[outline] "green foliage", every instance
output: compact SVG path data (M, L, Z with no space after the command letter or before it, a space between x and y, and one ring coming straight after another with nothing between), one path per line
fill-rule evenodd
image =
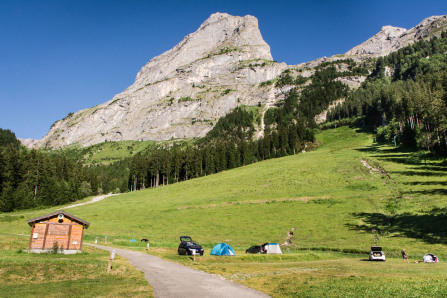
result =
M70 202L83 198L80 186L82 181L87 181L91 186L92 193L96 195L99 184L98 178L92 169L84 167L80 162L76 162L60 154L49 154L34 150L24 150L11 146L0 148L0 212L8 212L19 209L26 209L41 206L48 206L64 204Z
M288 85L294 85L299 86L305 84L310 78L299 75L297 77L293 77L290 69L286 69L275 81L270 81L262 82L260 86L265 86L263 85L262 84L270 84L275 83L276 88L277 87L282 87Z
M196 144L176 143L171 146L161 145L136 155L131 160L130 168L129 189L134 190L160 186L216 173L270 158L295 154L301 151L305 143L313 141L313 133L301 125L292 123L280 127L279 131L268 131L260 140L252 140L255 129L254 124L260 125L260 109L255 107L238 107L220 119L206 137L195 142Z
M201 100L199 99L195 99L188 96L186 97L182 97L178 99L179 104L181 102L196 101Z
M319 70L320 70L324 69L328 67L335 67L339 69L343 66L341 65L346 65L346 66L348 70L346 71L337 71L337 77L356 76L367 76L369 73L368 68L368 63L366 62L362 63L364 64L358 65L353 59L349 58L350 59L342 59L333 61L329 61L323 62L320 64L314 69Z
M254 131L254 127L253 125L255 118L255 114L251 111L243 107L236 107L233 111L229 113L225 116L219 119L215 126L207 135L208 139L222 138L226 138L231 136L240 139L251 139Z
M262 87L272 85L276 83L277 79L277 78L274 79L266 81L260 83L259 86Z
M282 87L286 85L293 85L294 83L294 79L290 72L290 69L287 69L281 74L278 80L275 85L277 87Z
M17 148L20 147L20 142L12 131L8 129L1 129L0 127L0 149L9 145L10 145Z
M265 117L265 123L268 129L282 126L286 127L291 123L295 122L305 130L311 129L315 127L315 116L327 109L329 105L336 100L345 97L348 91L348 87L337 80L338 75L335 68L332 64L331 66L317 70L311 78L312 82L302 88L301 93L295 88L290 90L286 97L283 105L276 109L271 109L266 112ZM278 82L287 82L291 80L290 70L286 70ZM296 80L306 80L302 76L298 76ZM285 81L281 81L283 77Z
M63 118L63 120L65 120L71 117L71 115L72 117L74 113L70 112L69 112L66 117Z
M433 38L429 41L423 40L399 50L385 57L378 58L373 72L358 90L351 92L345 102L328 113L328 121L363 116L366 125L377 129L378 139L384 141L396 140L399 144L409 147L417 147L443 156L447 156L447 80L447 59L445 55L447 48L447 37ZM391 76L385 76L386 66L391 70Z
M225 90L221 92L221 94L222 96L228 94L233 91L236 91L232 89L225 89Z
M212 56L221 55L227 54L236 51L240 51L242 50L238 47L234 46L227 46L229 47L224 47L220 49L216 52L210 54L205 57L205 59L212 57Z

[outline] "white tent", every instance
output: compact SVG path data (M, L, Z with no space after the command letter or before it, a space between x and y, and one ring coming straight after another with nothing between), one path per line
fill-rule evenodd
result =
M265 250L267 254L282 254L281 248L280 247L278 243L267 243L263 245Z
M437 257L435 255L431 254L427 254L425 255L424 255L423 259L424 263L428 263L435 262L437 263L439 261Z

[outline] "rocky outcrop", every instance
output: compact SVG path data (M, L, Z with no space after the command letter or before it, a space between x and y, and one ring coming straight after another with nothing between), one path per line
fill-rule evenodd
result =
M375 35L363 43L346 52L346 55L353 56L364 55L376 57L381 56L385 56L422 38L434 36L439 36L444 29L445 31L447 24L447 15L442 16L433 16L425 19L417 26L409 30L402 28L389 26L385 26Z
M138 73L134 84L108 102L86 110L82 110L54 124L49 133L42 139L37 142L37 146L56 148L78 143L85 146L106 141L135 140L165 140L183 138L202 137L211 129L218 119L239 105L254 105L274 100L273 86L259 87L259 83L276 78L288 65L273 62L269 47L263 39L259 30L257 20L254 16L237 17L222 13L215 13L206 20L197 31L187 36L174 48L149 61Z

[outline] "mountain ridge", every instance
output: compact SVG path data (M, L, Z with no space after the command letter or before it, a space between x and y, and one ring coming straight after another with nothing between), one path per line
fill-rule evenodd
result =
M35 142L27 141L28 146L35 147L59 148L75 144L87 146L106 141L137 140L154 140L187 139L205 136L210 131L217 120L239 105L258 105L268 109L283 98L289 87L278 88L271 84L259 84L274 79L289 67L301 68L302 76L311 76L314 68L324 61L351 58L361 60L367 57L383 56L419 39L438 33L447 25L447 16L435 16L424 19L419 25L408 30L390 26L385 26L374 36L339 57L322 58L295 66L274 62L270 52L270 46L263 40L256 18L249 15L242 17L234 16L224 13L214 13L196 31L188 35L175 47L152 59L140 69L133 84L103 104L79 111L55 123L45 137ZM363 79L353 78L354 82L345 82L357 87ZM257 135L263 135L261 130Z

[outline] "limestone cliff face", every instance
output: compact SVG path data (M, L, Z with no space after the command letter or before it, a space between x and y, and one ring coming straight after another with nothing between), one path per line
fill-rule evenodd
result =
M165 140L183 138L202 137L212 128L216 121L238 105L247 105L264 104L275 100L275 94L272 86L259 88L259 83L276 78L287 66L273 62L269 47L263 39L259 30L257 18L251 16L239 17L221 13L217 13L210 16L197 31L187 36L174 48L149 61L139 72L133 85L107 102L92 108L80 111L63 120L56 122L47 135L34 146L57 148L77 143L86 146L106 141L135 140Z
M442 16L433 16L425 19L415 27L409 30L402 28L389 26L385 26L375 35L363 43L346 52L346 55L352 55L356 56L361 55L366 55L376 57L381 56L385 56L422 38L434 36L439 36L444 29L445 31L447 24L447 15Z

